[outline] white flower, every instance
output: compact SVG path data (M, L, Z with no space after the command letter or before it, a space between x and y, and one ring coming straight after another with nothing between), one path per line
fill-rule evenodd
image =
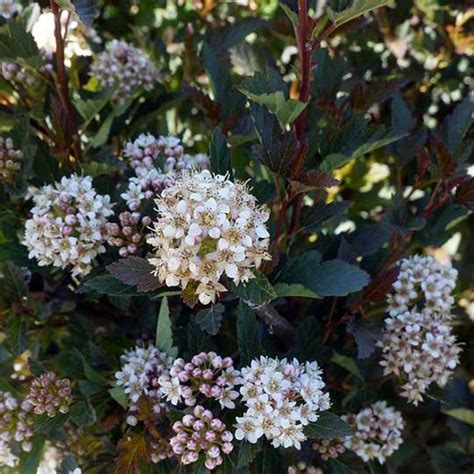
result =
M291 361L284 359L274 359L262 356L258 359L252 360L250 366L241 369L241 376L238 382L241 386L240 391L243 401L247 408L243 416L237 419L235 438L254 442L263 435L270 441L274 447L294 447L301 450L301 443L307 439L303 432L305 426L311 421L316 421L320 412L328 409L330 406L328 393L323 392L325 385L321 377L321 372L316 362L309 362L301 365L295 358Z
M26 221L23 244L27 246L29 253L29 258L36 258L40 266L52 265L62 269L71 268L73 276L82 276L88 273L92 268L92 262L99 253L105 252L104 243L107 237L107 218L113 213L108 195L103 196L96 193L92 185L92 178L73 175L69 177L63 177L61 182L34 190L32 197L35 205L31 211L32 217Z
M22 7L21 3L16 0L0 0L0 16L8 20L21 11Z
M208 304L215 301L217 294L227 290L220 280L225 275L236 283L245 282L254 277L252 269L258 268L262 260L270 259L267 253L268 239L259 237L256 230L268 220L268 214L258 208L256 200L248 191L245 185L239 182L233 183L226 176L212 175L208 170L200 171L184 171L156 200L158 219L154 224L153 235L147 240L155 249L155 256L149 259L160 281L168 286L180 286L192 295L196 295L202 304Z
M402 431L404 426L403 419L399 411L395 411L393 407L388 407L385 401L379 401L355 415L351 414L342 417L351 427L355 432L351 435L346 437L344 441L345 448L352 450L365 462L375 459L381 464L385 463L386 458L390 456L399 448L402 443ZM338 452L342 452L342 449L336 447L337 451L328 453L327 458L332 457L336 457ZM325 450L318 444L315 449L325 454ZM336 440L336 446L340 442Z
M152 404L155 413L160 413L163 407L161 399L165 396L172 400L171 389L161 380L169 374L169 369L173 363L173 359L157 349L157 348L151 345L145 348L137 346L126 353L121 357L122 363L121 371L116 372L115 377L117 386L122 387L129 400L129 409L132 413L138 409L138 403L141 397L147 397ZM127 423L133 426L137 424L137 419L132 415L127 418ZM170 380L171 388L175 381Z
M98 56L91 66L91 75L98 78L103 88L110 88L115 99L122 99L133 94L136 88L141 87L149 91L157 81L159 77L158 71L148 56L141 50L124 41L114 39L106 44L105 50Z

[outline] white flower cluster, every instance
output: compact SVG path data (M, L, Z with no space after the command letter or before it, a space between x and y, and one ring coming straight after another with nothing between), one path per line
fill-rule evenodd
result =
M103 196L96 193L92 185L92 177L82 177L74 174L69 177L63 177L60 182L33 190L32 195L35 206L31 209L32 217L26 221L23 245L27 246L29 253L29 258L36 258L40 266L52 265L62 269L71 268L73 276L83 276L91 270L93 259L100 253L106 252L103 244L107 237L107 218L113 213L108 195Z
M457 271L449 265L442 265L429 256L414 256L402 261L399 277L393 286L394 292L390 297L390 317L386 318L382 341L377 342L383 353L383 359L380 363L384 368L384 375L395 374L404 382L401 395L416 405L422 400L431 383L436 383L440 386L444 386L458 363L461 350L447 323L451 317L450 309L454 299L451 294L456 284Z
M303 432L304 426L317 420L320 412L329 409L330 405L329 393L323 391L325 384L321 376L321 371L316 362L299 363L295 358L291 361L275 359L261 356L259 360L253 360L250 366L241 369L241 385L240 392L247 409L243 416L235 418L237 422L235 436L239 440L245 439L251 443L256 443L260 437L265 436L276 449L281 446L285 448L294 447L299 450L302 442L307 439Z
M425 308L427 312L449 315L454 299L451 294L456 285L458 271L452 268L451 264L444 265L438 262L432 256L423 256L415 255L401 261L399 274L397 280L393 285L393 294L389 295L389 314L393 316L400 314L416 306Z
M130 414L127 418L127 423L133 426L137 424L137 420L134 414L138 409L138 403L141 397L147 397L153 405L154 412L159 414L164 407L162 400L163 395L159 381L160 377L165 374L168 374L173 362L173 359L150 344L147 348L139 347L135 347L121 357L122 366L120 371L116 372L115 376L116 380L116 385L123 388L129 399L129 408Z
M22 151L14 148L13 140L9 137L5 139L2 137L0 137L0 180L5 182L10 183L15 179L16 174L21 168L21 164L23 156Z
M171 186L165 189L156 201L158 218L153 227L153 235L146 240L155 248L155 256L149 259L160 281L170 287L179 286L192 297L197 296L200 302L205 305L214 302L218 294L227 290L220 280L225 275L236 283L245 282L254 277L252 269L259 267L262 261L270 258L267 252L269 234L265 224L268 219L268 213L259 209L256 198L250 194L245 184L239 182L233 183L225 176L211 174L208 170L200 171L184 171Z
M21 11L22 7L21 3L16 0L0 0L0 16L8 20Z
M383 359L380 363L384 368L384 375L393 374L400 376L403 382L401 395L416 405L422 400L431 383L436 383L441 387L446 384L458 362L461 349L452 333L451 329L441 317L434 315L426 310L420 311L412 310L386 319L383 339L377 343L383 349Z
M106 44L105 49L96 59L91 66L91 75L97 78L100 82L103 88L110 88L115 99L122 99L132 94L139 87L149 90L158 79L159 75L155 66L148 56L141 50L124 41L114 39Z
M346 448L351 450L365 462L376 459L381 464L398 449L403 442L402 437L402 432L404 425L403 419L400 412L391 407L387 406L386 401L377 401L369 407L362 410L357 414L352 414L341 417L349 424L354 431L354 434L346 437L345 442Z
M161 192L163 188L172 185L174 179L185 169L209 169L209 157L203 154L193 155L185 154L180 138L172 136L165 137L163 136L155 137L149 134L141 134L136 140L127 142L124 147L123 154L129 161L135 173L134 177L130 178L126 192L120 196L126 201L128 207L133 211L137 209L143 200L150 199Z

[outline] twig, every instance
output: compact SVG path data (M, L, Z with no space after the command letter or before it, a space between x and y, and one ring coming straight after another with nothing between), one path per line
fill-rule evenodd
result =
M287 340L289 342L293 341L295 334L295 328L283 317L269 304L265 304L255 308L255 311L258 317L263 320L266 324L270 326L272 332L273 332L283 339Z

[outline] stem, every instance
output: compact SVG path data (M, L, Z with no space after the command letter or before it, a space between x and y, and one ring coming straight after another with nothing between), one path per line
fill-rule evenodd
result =
M258 317L263 320L266 324L270 326L273 332L286 341L291 342L294 338L295 334L295 330L293 326L283 317L269 304L265 304L254 309Z
M71 147L75 157L78 161L81 159L81 152L79 140L79 134L75 118L74 110L70 99L67 74L64 62L64 39L61 32L61 11L54 0L50 0L50 6L54 16L55 28L54 34L55 34L56 49L55 53L56 59L56 69L58 94L64 109L67 114L69 123L74 131L73 133Z

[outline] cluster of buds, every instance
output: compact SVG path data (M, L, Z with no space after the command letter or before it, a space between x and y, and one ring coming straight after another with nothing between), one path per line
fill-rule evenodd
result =
M40 82L37 76L31 69L23 67L16 63L1 63L1 74L4 79L9 82L14 83L20 84L24 86L34 87Z
M159 381L162 376L169 373L169 369L173 362L173 359L150 344L147 348L140 347L136 347L127 352L121 357L122 365L121 370L115 373L116 382L117 386L122 387L127 395L129 400L129 409L130 413L127 419L127 423L133 426L137 424L137 419L135 414L138 410L138 403L141 397L147 397L153 405L153 410L158 415L164 407L162 400L163 395L161 385Z
M173 458L175 454L168 439L164 437L155 438L150 441L149 447L150 459L152 463L156 464L167 459Z
M301 461L294 465L289 466L287 470L288 474L323 474L323 470L321 468L310 465L309 465L303 461Z
M133 94L136 89L140 87L146 90L150 90L157 81L159 77L158 71L148 56L141 50L124 41L114 39L106 44L105 49L95 60L91 66L91 75L99 80L103 88L109 88L112 92L113 98L117 100L123 99Z
M275 359L261 356L259 360L253 360L250 366L241 369L240 392L247 409L243 416L235 418L237 422L235 435L238 440L246 439L249 443L256 443L260 437L265 436L276 449L281 446L285 448L294 447L299 450L302 442L306 440L306 436L303 431L306 425L317 420L320 412L329 409L330 405L329 394L323 391L325 384L321 376L321 371L316 362L308 362L300 364L297 360Z
M401 395L416 405L420 402L431 384L436 383L441 387L445 385L458 363L461 349L452 333L448 322L452 317L450 310L454 300L451 294L456 285L457 271L449 264L443 265L430 256L420 256L416 255L401 261L399 277L393 286L393 292L390 296L389 317L385 319L383 339L377 343L383 352L381 364L384 368L384 375L393 374L401 378L403 383Z
M59 379L57 375L53 372L46 372L37 377L32 381L27 395L21 407L27 411L31 411L38 416L46 413L49 417L53 417L59 413L67 413L72 400L71 389L71 384L69 379Z
M52 265L61 269L72 268L72 276L82 276L87 274L92 268L93 259L99 254L105 252L104 242L107 238L107 219L113 213L108 195L103 196L96 193L92 185L92 178L75 175L68 177L63 177L61 182L45 186L40 189L33 189L32 195L35 206L31 210L32 216L25 224L24 243L29 251L29 258L36 258L40 266Z
M108 238L107 242L111 246L119 248L119 255L123 257L136 254L143 239L143 235L146 227L150 225L151 221L151 218L147 216L142 216L137 212L131 213L127 211L126 212L122 212L118 215L119 223L108 223L107 228Z
M392 316L403 313L413 308L423 308L428 312L449 316L451 307L454 302L452 292L456 285L456 281L458 272L450 264L442 264L438 262L431 256L425 256L415 255L401 261L399 274L397 280L393 285L393 293L389 295L389 314Z
M234 400L238 397L238 392L233 389L240 372L234 369L233 362L230 357L223 358L214 352L203 352L192 357L191 362L186 362L182 359L176 359L168 374L161 376L159 381L163 395L167 401L175 405L183 403L187 406L194 406L197 402L198 395L202 394L207 398L217 400L222 408L235 408Z
M319 454L322 460L326 461L337 458L338 456L346 451L345 442L345 438L330 438L319 440L314 442L312 446L315 451Z
M13 140L9 137L5 139L0 136L0 180L11 184L15 179L17 173L21 168L23 155L22 151L14 148Z
M12 18L20 12L22 8L22 6L20 2L16 0L0 0L0 16L1 16L7 20Z
M173 430L176 434L170 441L173 451L180 459L181 463L186 465L196 462L199 458L200 453L205 453L205 465L210 471L223 463L223 454L229 454L233 449L233 436L231 432L227 430L225 424L219 419L214 417L211 411L199 405L194 407L192 414L185 414L181 421L178 421L173 424Z
M234 183L226 176L211 174L208 170L201 171L183 172L170 187L166 188L155 202L157 206L158 218L153 225L153 233L147 240L155 249L155 255L148 260L155 268L154 273L160 281L170 287L180 286L189 300L196 298L205 305L215 301L218 294L228 290L221 282L222 277L227 276L236 284L247 281L254 277L253 269L259 267L263 261L270 258L267 252L269 234L265 224L269 215L258 207L256 198L250 194L245 184L238 182Z
M399 448L403 442L402 437L402 432L404 425L403 419L400 412L391 407L387 406L386 401L377 401L369 407L362 410L356 414L346 415L342 417L355 432L345 438L345 444L346 448L351 450L365 462L376 459L381 464Z

